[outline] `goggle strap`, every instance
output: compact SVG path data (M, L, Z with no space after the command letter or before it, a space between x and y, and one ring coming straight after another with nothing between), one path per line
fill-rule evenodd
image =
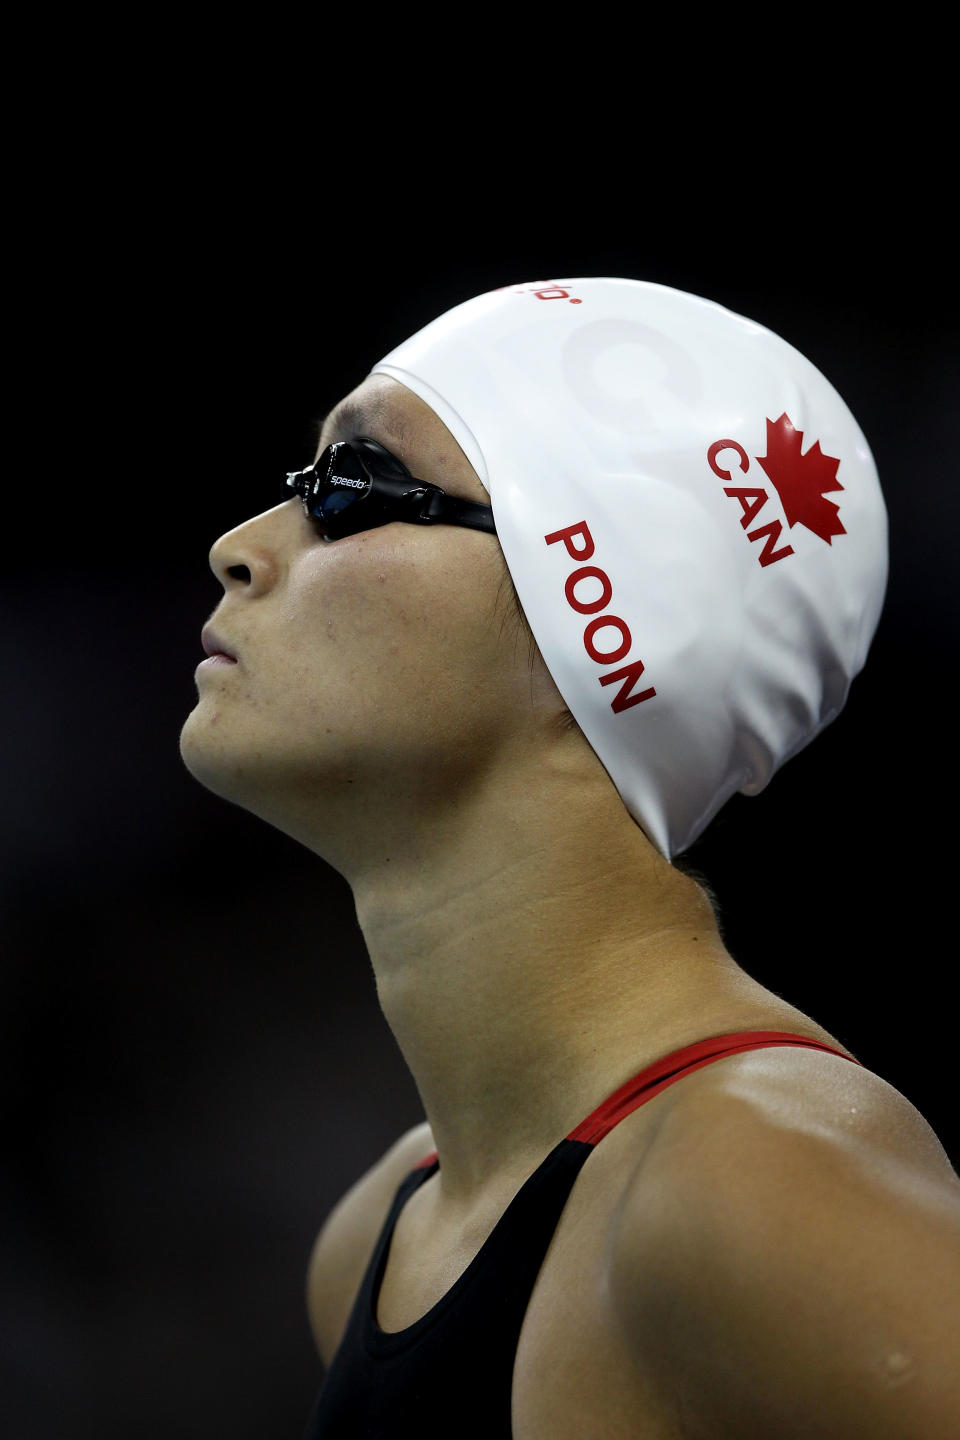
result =
M439 490L431 490L428 501L421 513L422 519L426 521L441 521L496 534L496 527L489 508L481 504L448 495Z

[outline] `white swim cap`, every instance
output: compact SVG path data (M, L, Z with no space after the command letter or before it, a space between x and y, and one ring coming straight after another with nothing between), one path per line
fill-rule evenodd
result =
M735 790L752 795L841 711L853 676L862 668L882 607L887 575L887 515L868 443L845 403L817 368L776 334L710 301L657 284L617 278L586 278L509 286L459 304L391 351L370 372L390 375L420 396L448 426L489 493L499 540L516 590L550 675L636 822L668 860L689 846Z

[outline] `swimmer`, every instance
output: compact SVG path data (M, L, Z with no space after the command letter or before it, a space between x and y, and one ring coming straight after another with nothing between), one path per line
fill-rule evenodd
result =
M181 732L182 759L200 783L299 841L349 882L383 1012L415 1081L425 1116L350 1188L323 1222L307 1266L307 1312L324 1373L306 1437L482 1437L486 1440L811 1440L943 1440L960 1432L960 1181L925 1118L813 1017L749 977L724 946L708 885L683 865L685 852L735 792L758 797L784 764L839 715L876 631L887 580L887 515L869 443L831 383L785 340L708 300L641 280L586 278L516 284L457 305L385 355L324 419L314 463L280 481L276 504L218 539L209 560L225 592L205 630L197 702Z

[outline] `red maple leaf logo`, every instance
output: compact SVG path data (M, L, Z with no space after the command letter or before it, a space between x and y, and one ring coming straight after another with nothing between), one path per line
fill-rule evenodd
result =
M790 528L798 522L831 545L833 535L847 533L839 518L839 506L823 498L825 493L844 490L836 477L840 459L823 454L818 440L803 456L800 451L804 433L794 427L787 414L783 413L776 422L767 419L767 454L756 458L779 493Z

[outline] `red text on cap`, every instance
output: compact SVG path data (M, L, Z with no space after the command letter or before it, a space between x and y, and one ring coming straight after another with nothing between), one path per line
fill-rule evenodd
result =
M616 663L628 655L632 645L631 633L625 621L613 614L595 614L611 603L613 592L612 583L604 570L594 565L582 565L568 575L564 587L567 602L574 611L582 615L597 615L587 625L583 634L584 649L598 665ZM656 695L656 690L650 687L637 694L630 693L645 670L644 663L638 658L621 668L599 677L599 684L606 686L620 680L624 682L611 702L613 713L619 713ZM584 521L544 536L547 546L562 540L571 559L580 561L592 559L596 545L586 523ZM588 577L600 581L601 591L598 599L586 603L577 597L577 584ZM608 627L618 630L622 639L613 651L604 652L599 649L596 639L598 632ZM574 545L577 537L583 542L581 548Z
M801 451L803 436L784 411L777 421L766 418L767 453L756 460L775 487L791 530L798 523L832 546L833 536L847 533L839 520L839 505L825 498L827 494L845 489L837 479L839 458L823 454L818 440L804 455ZM791 545L774 548L782 532L782 522L777 518L747 533L750 541L765 540L758 562L764 567L795 553ZM724 493L738 502L742 509L741 526L746 531L770 498L766 488L736 486L731 483L724 487ZM707 452L708 462L715 475L724 480L732 481L732 474L720 464L717 457L724 450L734 450L742 473L747 473L750 463L747 453L735 439L725 438L711 444Z

